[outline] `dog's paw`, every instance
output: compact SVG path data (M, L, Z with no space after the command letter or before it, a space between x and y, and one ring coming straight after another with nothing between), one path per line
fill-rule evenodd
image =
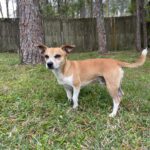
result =
M116 114L112 113L110 113L109 116L110 117L112 118L116 116Z
M74 103L72 108L75 109L77 109L78 108L78 104L75 105Z

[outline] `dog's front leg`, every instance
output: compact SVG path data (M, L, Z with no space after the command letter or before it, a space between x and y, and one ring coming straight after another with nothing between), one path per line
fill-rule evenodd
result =
M73 107L74 109L78 107L78 98L80 91L80 87L73 87Z
M72 100L72 94L73 90L72 92L72 87L67 85L64 85L64 88L66 92L68 100L71 102Z

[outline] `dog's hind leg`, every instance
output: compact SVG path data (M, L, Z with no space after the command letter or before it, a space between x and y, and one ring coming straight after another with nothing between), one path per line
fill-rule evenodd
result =
M114 98L113 99L113 109L112 113L109 114L109 117L115 117L117 113L119 106L121 100L120 97L116 97Z
M117 113L119 107L120 101L121 103L121 98L123 95L123 93L121 89L121 81L123 77L123 72L121 68L117 70L116 70L114 74L113 75L113 72L111 76L105 76L106 84L108 90L113 100L113 110L111 114L108 116L112 117L115 117Z
M112 113L109 114L109 117L115 117L117 113L121 99L121 98L118 94L118 87L114 85L107 82L106 84L108 91L110 94L113 100L113 109Z

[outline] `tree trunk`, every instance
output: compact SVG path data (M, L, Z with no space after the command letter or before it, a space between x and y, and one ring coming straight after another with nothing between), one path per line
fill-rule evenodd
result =
M0 1L0 11L2 18L4 17L3 14L1 3Z
M142 0L136 0L136 49L137 51L141 51L141 20L140 17L141 19L140 10L140 1Z
M107 53L106 42L106 33L104 25L103 9L102 6L102 0L96 0L95 3L95 13L97 25L98 39L99 52L102 53Z
M91 3L90 8L91 8L90 13L90 17L93 18L93 0L91 0L90 3Z
M147 27L145 19L146 12L144 8L144 1L141 1L141 18L142 22L143 34L143 45L145 49L147 46Z
M42 57L41 57L39 49L38 50L37 46L39 43L43 43L44 35L43 37L42 26L42 22L39 9L39 1L37 0L19 0L19 19L20 37L20 54L21 62L24 64L34 64L41 63L42 61Z
M8 6L9 8L8 2L9 4L9 0L6 0L6 6L7 14L7 18L9 18L9 9Z
M137 15L136 19L137 17L136 26L137 26L136 33L136 47L137 51L141 51L143 46L145 48L146 48L148 43L147 42L147 28L145 19L145 15L144 2L143 0L136 0L136 17Z
M20 17L19 16L19 0L16 0L16 18Z
M57 10L59 15L61 15L61 0L57 0Z
M14 6L14 1L12 0L12 5L13 13L13 17L16 18L16 14Z

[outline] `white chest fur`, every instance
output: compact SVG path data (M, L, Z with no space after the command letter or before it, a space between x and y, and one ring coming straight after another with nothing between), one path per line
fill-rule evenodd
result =
M69 76L67 76L67 77L62 74L59 70L54 70L53 72L56 77L59 84L64 85L68 85L72 86L73 84L73 75Z

